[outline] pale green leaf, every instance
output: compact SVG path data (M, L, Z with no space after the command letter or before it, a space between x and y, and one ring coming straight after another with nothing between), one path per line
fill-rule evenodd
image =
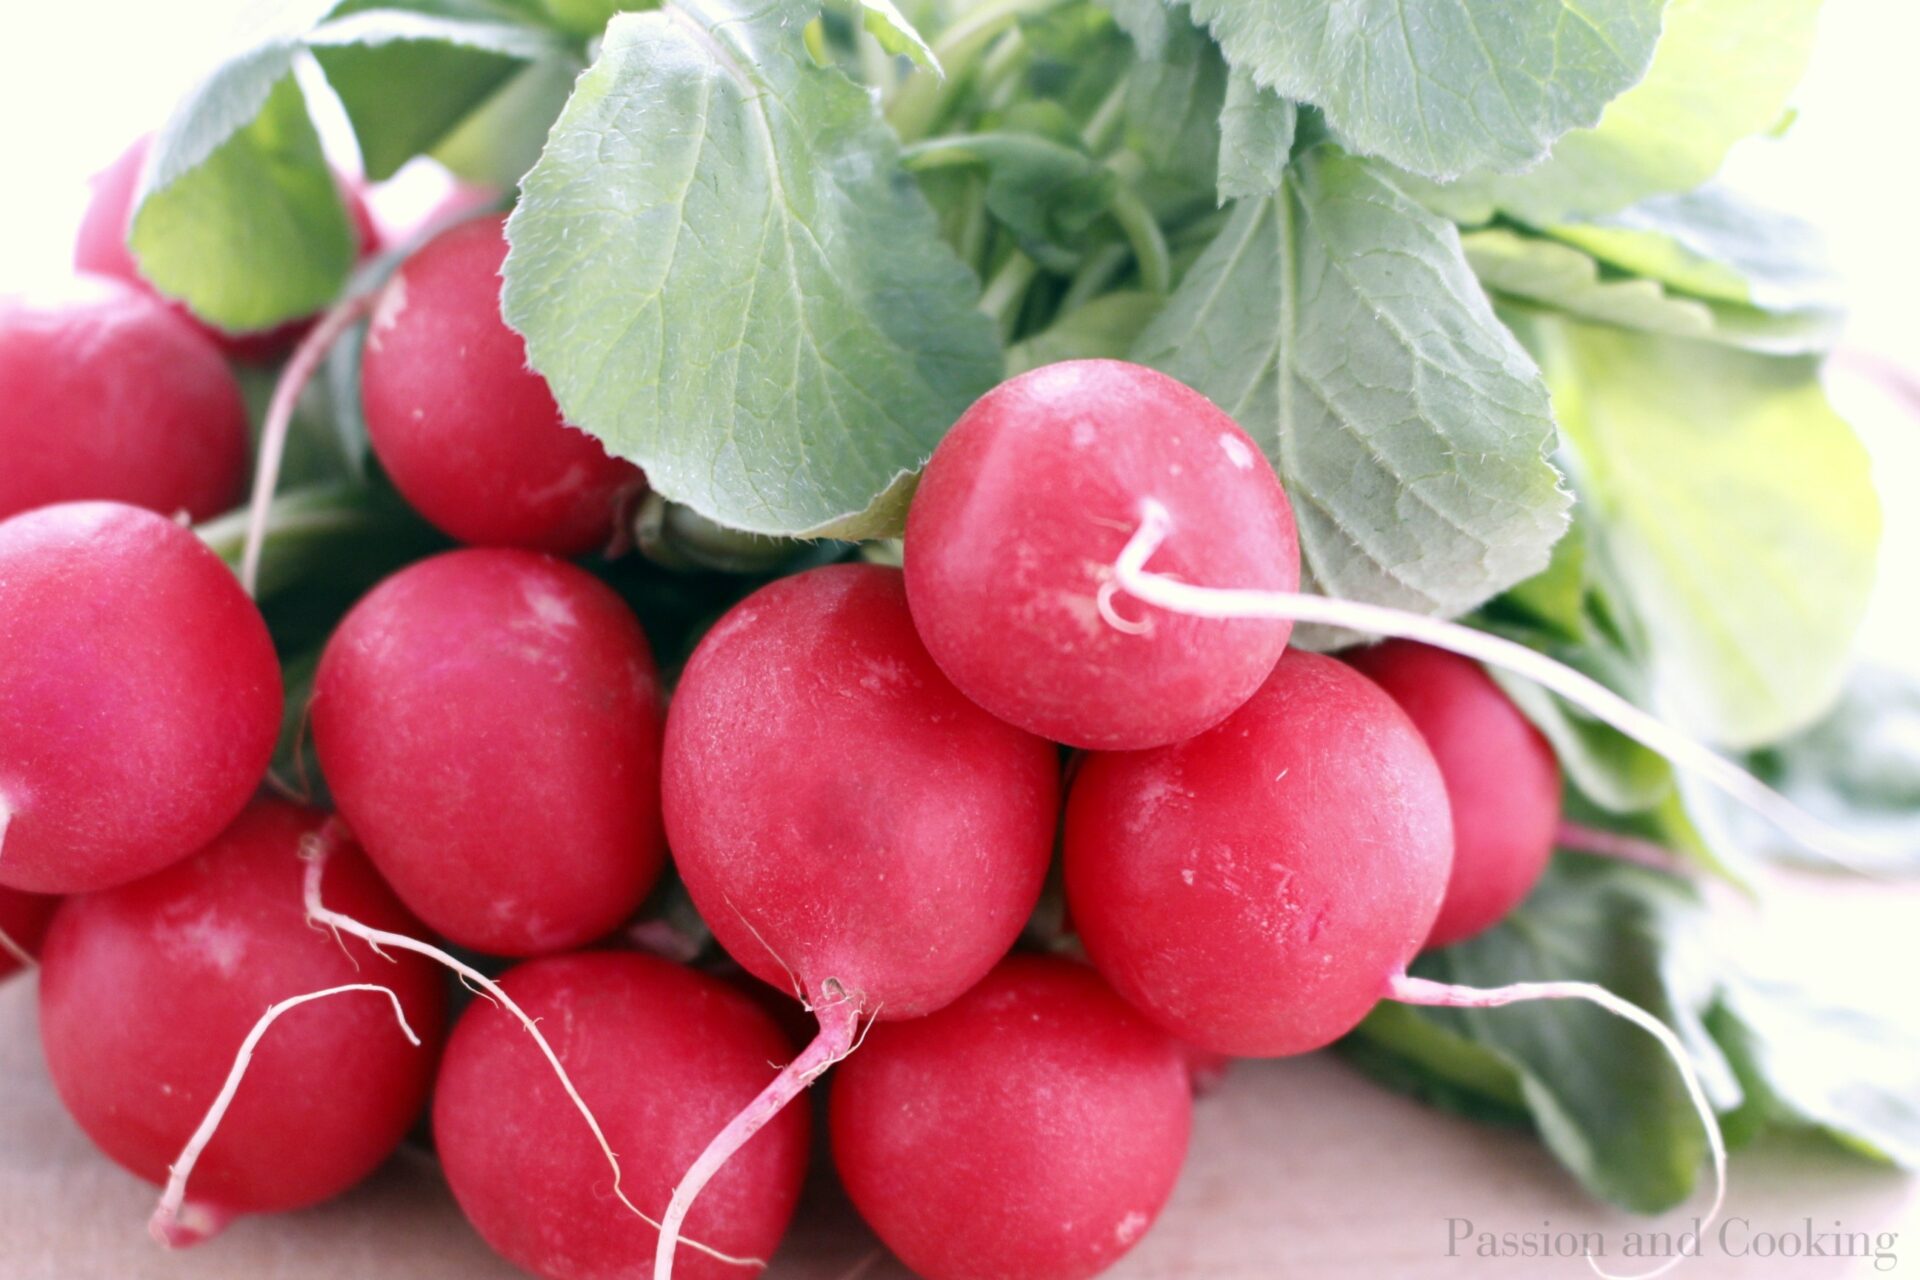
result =
M1839 692L1849 646L1873 581L1880 516L1864 450L1827 404L1811 361L1767 358L1719 346L1565 322L1530 328L1541 339L1557 415L1576 461L1577 487L1591 514L1590 528L1645 643L1655 702L1685 729L1708 740L1737 748L1771 741L1817 718Z
M800 1L683 0L654 13L618 15L529 175L510 225L504 308L569 419L646 469L654 489L731 528L780 535L880 536L897 530L912 476L949 425L998 378L1002 364L989 320L975 310L978 283L939 238L935 221L868 95L839 72L814 65L799 36L815 7Z
M348 13L322 25L306 38L354 128L368 176L376 180L391 176L406 161L435 147L530 63L566 55L563 41L543 28L499 19L477 4L471 14L441 0L437 12L385 7Z
M356 257L356 237L292 71L298 43L282 37L224 63L183 101L155 139L130 227L129 244L145 276L162 294L182 300L204 320L235 333L259 330L320 310L335 298Z
M1111 13L1117 23L1134 42L1143 60L1153 61L1164 57L1172 26L1169 8L1170 0L1100 0L1101 5Z
M1517 169L1538 161L1567 129L1596 124L1605 105L1645 74L1660 31L1662 0L1510 0L1492 7L1469 0L1191 0L1192 15L1211 28L1232 64L1282 96L1320 106L1336 134L1351 147L1441 182L1478 168Z
M570 97L579 68L570 58L537 61L524 67L434 146L432 157L464 181L511 191L538 159L551 126Z
M1586 320L1636 330L1704 340L1778 354L1798 354L1825 349L1836 338L1841 318L1837 312L1817 309L1776 313L1734 303L1704 300L1670 292L1659 279L1610 273L1591 255L1567 244L1506 228L1490 228L1463 234L1462 242L1469 261L1485 287L1502 298L1551 309Z
M1814 725L1749 757L1744 763L1754 774L1830 825L1853 836L1863 848L1850 864L1851 869L1912 873L1920 868L1920 682L1909 674L1871 665L1854 671L1836 705ZM1705 786L1688 783L1682 792L1700 828L1715 844L1776 858L1832 866L1828 860L1790 839L1761 818Z
M1230 74L1220 120L1221 138L1218 171L1218 189L1221 202L1241 198L1261 198L1278 192L1296 132L1297 110L1295 104L1256 84L1246 71L1237 68Z
M1744 1124L1778 1124L1819 1129L1855 1153L1909 1170L1920 1169L1920 1028L1861 1010L1833 1006L1792 983L1748 978L1729 982L1709 1021L1747 1088L1749 1116L1734 1118Z
M1240 203L1135 349L1135 357L1191 384L1226 409L1263 445L1285 482L1298 520L1308 589L1451 617L1543 569L1567 519L1568 498L1546 456L1555 432L1539 372L1492 310L1462 256L1455 228L1416 206L1361 162L1322 147L1295 160L1278 196Z
M891 0L853 0L860 11L865 30L874 37L887 53L908 57L919 66L944 76L944 71L934 51L914 25Z
M1146 291L1121 290L1098 296L1059 319L1043 331L1010 348L1007 353L1008 376L1040 366L1067 360L1097 358L1125 358L1143 331L1166 304L1166 298Z
M1687 191L1715 175L1733 143L1774 126L1805 68L1820 0L1668 0L1663 33L1646 78L1610 105L1595 128L1573 131L1558 141L1549 160L1529 172L1508 176L1475 176L1451 191L1438 192L1436 206L1463 221L1482 222L1494 208L1536 225L1615 211L1654 193Z
M1549 233L1625 271L1656 279L1675 289L1709 299L1749 305L1769 312L1839 311L1841 288L1819 231L1807 222L1748 201L1721 187L1710 185L1679 195L1651 197L1613 215L1551 228Z

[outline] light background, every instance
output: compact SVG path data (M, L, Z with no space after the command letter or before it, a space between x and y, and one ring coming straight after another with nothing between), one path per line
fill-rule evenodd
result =
M1904 409L1882 384L1844 364L1829 371L1830 392L1870 446L1888 513L1880 588L1862 638L1862 650L1920 672L1920 430L1920 237L1913 198L1920 189L1909 122L1920 116L1920 80L1912 61L1920 42L1920 4L1912 0L1827 0L1812 65L1795 101L1799 117L1783 140L1750 140L1733 153L1723 177L1751 194L1822 225L1853 302L1846 348L1912 371L1912 400ZM96 0L92 3L30 4L0 0L0 292L35 287L66 275L71 235L85 197L85 177L110 161L133 135L158 125L178 97L239 37L251 0ZM410 200L404 189L375 197L376 212Z

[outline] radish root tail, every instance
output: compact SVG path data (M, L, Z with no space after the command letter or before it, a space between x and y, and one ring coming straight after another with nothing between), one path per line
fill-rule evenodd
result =
M1673 1030L1647 1011L1596 984L1581 982L1534 982L1482 989L1443 983L1401 974L1389 980L1387 997L1408 1004L1459 1009L1489 1009L1532 1000L1577 999L1587 1001L1647 1032L1660 1043L1681 1075L1689 1099L1703 1126L1711 1155L1715 1186L1712 1202L1699 1227L1701 1234L1718 1216L1724 1204L1727 1188L1727 1152L1721 1127L1687 1051ZM1608 1272L1589 1254L1588 1263L1602 1280L1651 1280L1674 1269L1684 1258L1678 1255L1648 1271L1623 1276Z
M296 346L275 385L262 425L240 573L241 583L250 596L257 594L258 577L266 530L294 414L301 394L336 341L373 306L373 293L364 293L347 296L327 311Z
M671 1280L677 1234L700 1193L727 1161L785 1106L806 1090L818 1077L853 1050L860 1015L854 1001L830 981L830 997L816 1009L820 1030L814 1040L766 1088L718 1133L678 1182L666 1212L655 1257L654 1280Z
M1578 823L1563 821L1557 826L1554 841L1556 847L1590 855L1646 867L1682 877L1691 873L1676 853L1660 844L1643 838Z
M1516 642L1445 620L1387 607L1303 593L1196 586L1146 569L1147 562L1173 529L1170 515L1162 504L1150 497L1142 502L1140 523L1114 563L1113 572L1122 589L1144 603L1181 615L1220 619L1268 619L1320 625L1425 643L1522 676L1558 695L1681 768L1695 774L1762 816L1796 841L1847 868L1860 870L1874 859L1874 851L1847 834L1828 825L1739 767L1596 681Z
M465 985L515 1018L528 1033L551 1068L571 1103L582 1117L613 1174L613 1194L628 1211L665 1235L663 1225L637 1207L623 1191L621 1164L596 1117L581 1096L552 1047L534 1020L497 983L442 949L406 935L374 928L324 906L321 893L326 863L346 830L336 817L303 841L305 910L309 921L338 935L343 933L359 939L381 957L390 959L386 947L413 952L450 969ZM685 1245L724 1264L756 1270L766 1267L765 1260L731 1256L689 1238Z
M222 1088L176 1160L171 1164L167 1183L149 1223L149 1233L157 1243L172 1249L199 1243L219 1231L232 1216L213 1208L196 1206L183 1213L188 1179L231 1105L261 1040L279 1016L308 1003L349 993L366 992L384 995L391 1003L396 1020L409 1041L417 1048L422 1043L408 1022L398 996L388 987L368 982L342 985L293 997L270 1006L244 1039Z
M4 929L0 929L0 954L10 958L26 969L37 968L37 962L30 952L9 935Z

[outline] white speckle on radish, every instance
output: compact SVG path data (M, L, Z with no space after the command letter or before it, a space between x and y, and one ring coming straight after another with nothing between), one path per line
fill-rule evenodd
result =
M1147 1214L1134 1210L1126 1214L1115 1227L1115 1241L1124 1246L1129 1246L1138 1239L1151 1220Z
M1222 432L1218 438L1221 448L1235 467L1241 470L1252 469L1255 460L1252 452L1243 440L1230 433Z
M366 345L375 350L380 349L383 334L394 327L407 306L407 284L405 274L401 273L394 276L382 291L372 315Z

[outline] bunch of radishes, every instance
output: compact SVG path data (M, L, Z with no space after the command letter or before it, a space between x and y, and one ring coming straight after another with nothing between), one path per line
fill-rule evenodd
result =
M909 516L902 569L848 561L773 580L711 625L667 701L639 619L578 557L612 543L642 476L565 422L498 310L502 220L475 218L432 237L372 296L360 393L371 446L398 493L464 547L408 565L363 598L331 634L306 711L335 816L261 790L283 715L280 666L263 617L233 574L176 514L202 519L235 503L249 467L246 411L215 337L244 354L299 336L213 335L141 286L131 260L85 248L120 236L129 184L102 186L80 262L115 273L60 299L0 302L0 941L18 958L39 951L43 1046L62 1100L103 1152L167 1191L153 1225L170 1244L204 1237L233 1215L293 1209L338 1194L371 1172L431 1105L433 1139L456 1197L482 1236L517 1265L562 1280L659 1273L725 1277L764 1264L788 1227L808 1161L808 1111L783 1105L837 1062L829 1109L833 1161L858 1210L907 1265L931 1279L1069 1280L1098 1273L1138 1241L1168 1197L1186 1152L1195 1062L1310 1052L1346 1034L1384 997L1460 1004L1589 991L1460 991L1406 977L1415 953L1484 931L1526 896L1554 847L1561 781L1548 745L1473 661L1397 640L1339 660L1289 648L1289 616L1452 639L1461 628L1300 597L1295 514L1260 449L1211 402L1162 374L1116 360L1052 364L1003 383L959 420L927 466ZM661 881L669 857L702 920L737 967L813 1011L820 1034L798 1047L768 990L614 942ZM1013 954L1059 852L1069 929L1040 954ZM482 992L453 1023L438 961Z

